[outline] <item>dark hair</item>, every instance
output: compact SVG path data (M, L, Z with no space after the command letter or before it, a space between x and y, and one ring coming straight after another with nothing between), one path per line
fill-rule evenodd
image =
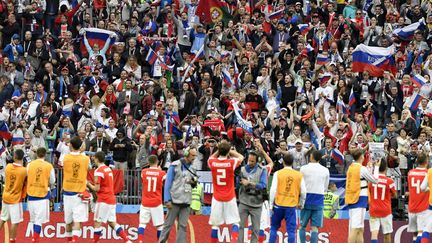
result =
M317 150L313 150L311 155L312 155L313 160L317 162L319 162L321 160L322 156L321 152L320 152Z
M37 157L40 158L44 158L46 154L46 148L44 147L39 147L36 151Z
M105 162L105 153L103 151L99 151L97 152L96 152L94 156L98 161L98 162L103 163Z
M79 150L82 144L82 143L81 139L77 136L73 137L70 141L70 145L71 144L73 149L75 150Z
M219 155L223 156L227 156L230 151L231 147L231 145L229 143L225 142L221 142L218 146Z
M417 158L417 162L419 165L423 165L428 163L429 162L429 158L428 154L427 154L423 152L419 154Z
M286 154L285 156L284 154L283 161L284 165L288 166L292 166L294 161L294 159L292 155L293 154Z
M19 160L23 160L25 154L23 150L21 149L16 149L14 152L14 159Z
M356 150L352 151L351 155L352 155L355 161L357 161L363 154L363 150L359 149L354 149Z
M155 155L151 155L148 157L148 161L150 165L154 165L158 163L158 157Z
M385 171L387 168L387 162L385 160L381 160L381 162L379 168L379 172L385 172Z
M250 156L254 156L257 160L258 159L258 155L259 156L257 152L253 151L250 151L248 155L248 159Z

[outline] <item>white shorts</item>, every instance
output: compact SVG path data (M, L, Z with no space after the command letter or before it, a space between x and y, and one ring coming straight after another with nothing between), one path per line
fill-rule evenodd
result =
M211 208L211 212L209 222L210 225L214 226L218 226L224 224L239 224L240 220L240 219L236 198L234 198L230 201L226 202L223 202L217 201L213 196L212 201Z
M0 219L3 221L8 221L9 219L11 220L11 224L17 224L23 221L23 212L22 203L10 204L8 204L4 202L2 202L2 206L1 210Z
M354 209L349 209L349 229L355 229L364 228L364 222L365 218L366 208L352 208Z
M82 200L78 195L71 195L73 196L66 195L65 194L63 198L64 200L64 214L65 224L69 224L73 222L87 222L88 220L89 203L87 202L82 201Z
M164 215L163 206L162 204L156 207L145 207L141 205L140 207L139 224L148 224L152 219L152 223L154 227L162 226L164 223Z
M102 223L112 222L116 222L116 205L107 204L102 202L96 202L95 206L94 221Z
M49 200L47 199L43 199L41 200L34 200L28 201L28 208L30 216L30 222L34 223L35 224L41 225L45 223L49 222Z
M426 210L421 212L415 213L408 213L409 222L407 232L414 233L414 232L425 231L429 220L429 214L430 216L429 210Z
M389 215L385 217L379 218L374 217L370 217L369 221L370 225L370 230L373 231L379 231L381 225L383 234L389 234L393 232L392 221L392 214Z

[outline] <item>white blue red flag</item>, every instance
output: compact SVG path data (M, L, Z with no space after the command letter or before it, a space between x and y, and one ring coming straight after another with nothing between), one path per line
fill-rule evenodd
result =
M395 51L393 46L387 48L379 47L372 47L361 44L357 46L352 55L353 57L352 72L361 72L368 71L371 76L378 77L382 76L385 69L386 70L392 72L394 75L396 72L396 67L393 55L394 55Z
M87 40L88 40L90 46L93 47L94 44L98 44L98 45L101 49L105 44L107 39L110 38L110 42L109 47L107 53L109 53L111 47L116 41L117 36L115 32L107 30L96 28L83 28L83 30L85 30ZM83 55L87 55L88 53L86 48L84 44L83 38L82 38L81 43L81 45L80 49Z
M280 19L282 18L284 14L285 8L283 8L279 10L272 13L268 15L268 19L271 20L276 19Z
M317 53L316 64L321 65L325 65L330 62L330 60L329 56L321 53L319 53L318 55Z
M336 148L334 148L332 152L331 157L341 165L344 164L344 155Z
M252 135L253 131L252 125L250 121L246 121L243 117L237 103L235 102L233 102L233 109L235 113L237 122L237 125L242 128L243 128L244 131Z
M420 88L427 83L427 80L420 75L419 74L415 74L417 75L414 75L411 79L413 83L414 84L418 86Z
M356 101L356 99L352 88L351 91L349 98L349 102L348 104L350 107L354 105Z
M225 69L223 69L222 72L223 77L223 81L227 87L232 87L233 83L233 81L232 81L230 73Z
M401 28L395 29L392 34L402 40L410 40L413 38L415 30L421 30L425 29L426 25L423 18L417 22Z
M410 99L409 99L405 102L404 107L408 107L409 109L413 111L417 110L420 103L423 98L420 94L416 92L416 93L413 94Z

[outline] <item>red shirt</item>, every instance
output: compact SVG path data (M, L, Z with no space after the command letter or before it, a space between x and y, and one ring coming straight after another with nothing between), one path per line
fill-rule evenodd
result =
M235 198L234 172L234 170L239 166L241 161L237 159L223 158L210 158L208 161L208 165L212 173L213 189L214 189L213 193L213 197L218 201L223 202L228 202Z
M161 170L157 168L148 168L142 170L141 174L142 184L142 205L145 207L156 207L162 204L162 192L163 182L166 176L166 172Z
M393 180L384 175L380 174L378 180L378 184L369 183L369 191L370 199L369 212L370 216L374 217L378 217L380 218L388 216L392 213L391 200L392 195L396 192L395 185Z
M408 188L409 194L408 211L412 213L417 213L422 212L428 209L429 205L428 200L429 196L429 192L422 192L420 187L424 179L427 174L427 168L416 168L409 171L408 176Z
M112 171L109 167L105 165L101 165L94 171L94 175L96 179L96 184L100 184L100 188L97 194L97 202L101 202L112 205L116 204L116 200L114 192L113 172Z

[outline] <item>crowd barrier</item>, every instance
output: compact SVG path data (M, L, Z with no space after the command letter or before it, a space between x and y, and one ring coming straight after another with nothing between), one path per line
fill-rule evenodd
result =
M348 234L348 220L324 220L324 227L320 229L318 236L318 243L343 242L347 242ZM192 215L189 219L188 223L187 238L187 243L195 243L210 242L211 227L208 223L209 216ZM52 212L50 216L50 222L43 225L41 236L42 242L47 242L56 243L65 242L65 231L64 216L62 212ZM138 236L137 232L138 230L139 214L118 214L117 219L118 223L122 225L132 241L137 240ZM407 221L394 221L393 226L392 242L397 243L412 242L412 238L411 234L407 232ZM19 225L17 237L17 242L30 242L30 238L32 234L32 226L29 222L29 216L26 211L24 217L24 222ZM90 242L94 235L93 218L93 214L90 214L89 221L83 224L80 242ZM120 238L116 235L115 231L104 225L101 239L105 242L119 242ZM218 234L218 242L230 242L230 229L227 225L222 225ZM156 237L156 229L149 224L145 232L145 238L146 242L157 242ZM278 235L277 243L282 243L287 242L287 237L284 222L277 233ZM365 242L370 242L369 222L365 221ZM0 232L1 239L8 243L7 230ZM169 243L175 242L175 227L172 228ZM265 242L268 242L269 236L269 232L265 231ZM247 242L247 233L242 238ZM380 233L380 242L382 242L382 236ZM307 242L309 242L309 235L307 235Z

